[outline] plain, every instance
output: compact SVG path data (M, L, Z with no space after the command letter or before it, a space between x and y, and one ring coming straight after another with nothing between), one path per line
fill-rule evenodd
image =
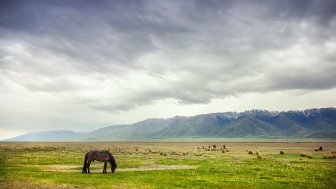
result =
M37 142L33 143L7 142L0 142L0 188L336 188L336 142L330 142L211 142L168 142ZM115 174L102 174L103 163L94 162L92 168L92 174L81 174L85 152L93 149L100 150L109 150L116 159L118 166ZM323 151L318 151L319 146L323 147Z

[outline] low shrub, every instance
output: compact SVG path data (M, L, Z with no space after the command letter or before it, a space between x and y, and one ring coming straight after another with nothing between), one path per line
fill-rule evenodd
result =
M331 153L324 155L323 158L326 159L336 159L336 153Z
M306 157L310 159L312 159L313 158L311 154L306 154Z
M314 158L313 157L310 153L302 153L301 151L300 156L301 157L306 157L310 159Z

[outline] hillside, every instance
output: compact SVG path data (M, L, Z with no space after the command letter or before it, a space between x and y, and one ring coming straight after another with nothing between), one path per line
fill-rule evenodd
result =
M86 133L77 133L70 131L54 131L35 133L30 133L13 138L8 140L19 141L29 141L60 140L136 140L165 139L188 138L232 138L237 137L242 138L246 137L277 138L308 138L331 139L335 136L336 130L336 108L322 108L320 109L310 109L302 111L293 111L279 112L263 110L253 110L242 112L230 112L205 114L187 117L181 116L176 116L172 118L164 119L149 119L129 125L119 125L106 127Z
M30 133L22 135L10 139L8 140L17 141L49 141L68 140L75 140L82 137L81 136L84 134L77 133L72 131L62 130L58 130L54 131L38 132Z

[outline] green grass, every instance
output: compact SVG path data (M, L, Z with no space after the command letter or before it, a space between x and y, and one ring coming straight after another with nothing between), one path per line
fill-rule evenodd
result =
M312 159L300 157L298 152L282 155L270 148L265 149L259 159L256 155L247 155L244 146L233 149L226 153L222 153L218 151L198 151L195 146L181 144L167 145L158 143L151 146L153 152L147 153L148 144L141 144L138 151L134 151L130 144L121 144L122 151L112 153L119 164L115 174L101 174L103 164L95 162L93 167L94 173L90 175L80 173L86 148L81 145L61 145L52 149L54 143L43 147L35 147L23 148L19 145L15 146L2 143L0 147L0 188L100 188L336 188L336 159L323 159L321 154L314 154ZM159 165L189 165L195 167L192 169L156 170L138 171L125 169ZM178 149L180 155L170 155L173 149ZM159 155L158 150L167 152L167 156ZM52 170L53 166L62 168L58 170ZM191 152L183 156L182 151ZM199 153L203 155L196 156L195 153ZM97 150L100 145L96 144Z

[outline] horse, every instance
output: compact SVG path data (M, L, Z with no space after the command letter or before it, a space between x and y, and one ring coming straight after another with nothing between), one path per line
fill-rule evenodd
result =
M108 151L90 151L85 154L83 169L82 173L90 174L90 164L95 160L102 162L104 162L103 174L104 174L108 173L106 171L107 163L109 162L111 166L111 172L114 173L116 168L117 168L117 165L115 160L111 153Z

